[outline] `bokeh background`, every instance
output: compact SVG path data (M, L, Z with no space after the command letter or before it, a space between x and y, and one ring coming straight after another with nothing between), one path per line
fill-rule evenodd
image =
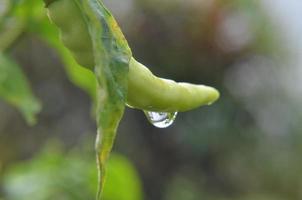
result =
M298 0L228 0L105 0L106 5L112 10L124 32L136 58L146 65L157 75L171 79L214 86L221 92L221 99L211 106L204 107L185 113L179 113L173 125L165 129L157 129L148 122L141 111L128 108L120 125L112 157L108 166L108 177L103 200L240 200L275 200L282 199L293 200L302 199L302 105L302 3ZM22 68L28 78L33 92L42 104L42 109L38 116L36 125L29 127L17 109L0 100L0 200L87 200L94 199L96 188L96 174L94 152L95 124L91 110L92 105L90 97L69 80L62 62L56 50L31 32L24 32L7 52ZM8 1L0 0L0 13L4 11Z

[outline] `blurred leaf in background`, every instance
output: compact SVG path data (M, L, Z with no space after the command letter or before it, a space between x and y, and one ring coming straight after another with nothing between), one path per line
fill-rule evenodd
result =
M33 125L36 121L36 114L40 111L41 107L39 102L33 94L30 88L28 81L22 71L17 64L8 57L0 53L0 97L12 105L19 109L22 114L28 123L28 124Z
M30 160L21 162L14 165L6 174L3 181L5 198L7 200L30 200L34 199L41 200L82 200L84 199L91 200L95 199L97 180L97 172L93 153L79 148L64 153L58 144L54 143L49 143L43 151ZM113 153L108 163L108 180L105 185L104 196L104 200L143 200L141 181L134 167L128 159L121 155Z
M58 54L63 62L68 76L73 83L85 91L91 96L92 100L95 100L96 82L95 78L92 72L78 65L59 39L59 33L56 27L51 23L46 15L46 10L43 1L29 0L17 0L13 1L5 1L0 6L2 10L0 17L0 51L2 52L9 53L9 51L12 47L14 43L18 42L19 38L23 37L27 34L33 34L39 37L49 44L52 47L56 49Z

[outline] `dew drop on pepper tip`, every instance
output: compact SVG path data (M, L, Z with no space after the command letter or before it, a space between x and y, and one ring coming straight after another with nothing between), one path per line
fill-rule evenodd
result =
M166 128L173 124L177 115L177 112L158 112L144 111L145 114L149 122L153 125L158 128Z

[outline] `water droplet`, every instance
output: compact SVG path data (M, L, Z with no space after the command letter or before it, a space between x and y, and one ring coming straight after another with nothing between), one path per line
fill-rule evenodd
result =
M174 121L177 115L177 112L170 112L172 113L166 112L158 112L144 111L145 114L149 122L155 126L155 127L162 128L166 128L173 124Z

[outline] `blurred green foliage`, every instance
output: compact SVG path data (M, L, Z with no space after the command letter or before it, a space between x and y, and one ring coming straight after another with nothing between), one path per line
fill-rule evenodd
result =
M32 199L47 200L53 199L62 200L74 200L95 199L97 180L97 171L95 165L93 153L83 149L77 148L64 153L57 143L49 143L43 151L35 156L30 160L20 162L15 164L6 174L3 181L5 198L7 200L17 200L21 199L28 200ZM124 156L114 153L108 162L108 180L105 185L103 200L142 200L142 191L140 179L134 167Z
M17 107L22 113L25 119L27 120L28 124L33 124L37 121L35 115L40 111L41 107L40 103L33 95L26 78L23 73L23 72L16 63L14 63L11 59L0 53L0 97L11 104Z
M70 79L74 84L88 92L93 100L95 99L96 81L92 72L78 65L68 51L60 41L58 31L56 27L52 25L46 15L46 10L43 1L29 0L17 0L13 1L4 1L4 10L2 15L0 15L0 51L3 53L10 53L8 51L14 43L16 43L20 37L26 34L34 34L42 39L54 48L56 49L65 65L66 72ZM26 100L26 101L30 107L36 107L38 106ZM1 59L1 65L6 65L7 63L5 59ZM28 122L32 124L34 120L27 117ZM33 115L37 114L37 108L35 111L29 114ZM24 101L21 97L18 101ZM31 95L28 91L26 95ZM27 82L24 87L28 86ZM18 78L16 75L16 81ZM23 90L25 94L27 92Z

